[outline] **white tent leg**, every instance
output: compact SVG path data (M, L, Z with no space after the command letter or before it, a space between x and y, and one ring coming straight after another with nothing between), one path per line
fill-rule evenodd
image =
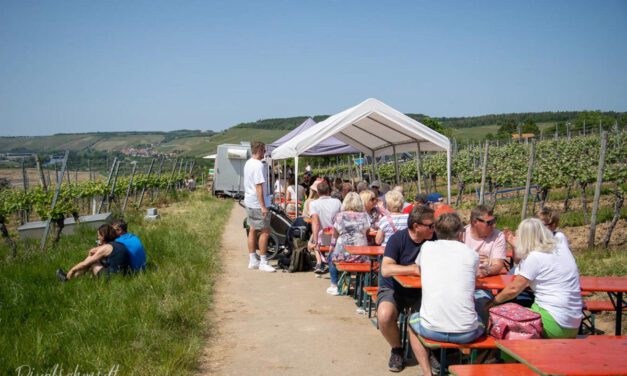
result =
M295 181L295 186L294 188L296 193L295 196L295 209L295 217L298 217L298 156L296 156L295 159L294 177Z
M447 189L448 203L450 206L451 200L451 146L449 141L449 145L447 151Z
M392 148L394 157L395 177L395 181L396 185L399 185L400 177L399 169L398 164L398 160L396 151L396 147L393 143Z
M369 178L370 182L368 183L372 183L375 179L376 174L375 173L375 154L373 150L372 152L372 158L371 162L372 166L372 171Z
M418 193L420 194L422 193L421 174L421 165L420 144L418 141L416 144L416 161L417 181Z

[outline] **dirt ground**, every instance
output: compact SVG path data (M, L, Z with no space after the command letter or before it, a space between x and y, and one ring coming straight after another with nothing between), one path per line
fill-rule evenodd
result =
M336 297L326 294L325 290L329 285L328 274L322 279L315 278L313 273L268 273L247 270L248 261L245 232L242 227L242 221L245 216L244 210L236 204L222 238L223 270L216 284L215 301L208 318L215 325L201 361L199 375L358 375L362 376L391 374L387 369L389 346L367 317L356 313L356 307L351 298L344 296ZM413 365L405 369L401 374L421 374L418 365Z

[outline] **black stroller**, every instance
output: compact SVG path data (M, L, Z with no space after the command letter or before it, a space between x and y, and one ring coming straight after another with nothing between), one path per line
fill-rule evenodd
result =
M269 260L275 259L287 249L287 234L293 222L286 214L283 209L275 205L270 205L269 210L271 217L270 221L271 233L268 241L267 256ZM245 218L242 225L245 229L248 237L249 232L249 227ZM244 208L243 202L239 200L239 204Z

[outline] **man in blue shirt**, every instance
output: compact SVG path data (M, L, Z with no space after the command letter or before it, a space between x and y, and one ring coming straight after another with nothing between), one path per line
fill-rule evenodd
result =
M129 252L130 256L130 264L132 271L136 272L137 271L144 270L146 265L146 255L144 247L140 239L135 235L127 232L127 224L124 220L120 219L113 222L112 226L118 237L116 241L125 245Z

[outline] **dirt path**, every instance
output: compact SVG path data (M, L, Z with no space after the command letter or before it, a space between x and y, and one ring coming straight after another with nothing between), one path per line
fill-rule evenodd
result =
M247 270L246 236L241 224L246 212L236 204L223 234L223 271L216 284L214 311L209 319L216 324L202 358L199 375L327 375L334 374L367 376L392 374L387 370L389 347L383 338L367 318L355 313L356 307L351 298L326 295L325 290L329 286L328 275L321 279L316 279L312 273L267 273ZM421 374L418 366L410 366L400 374Z

